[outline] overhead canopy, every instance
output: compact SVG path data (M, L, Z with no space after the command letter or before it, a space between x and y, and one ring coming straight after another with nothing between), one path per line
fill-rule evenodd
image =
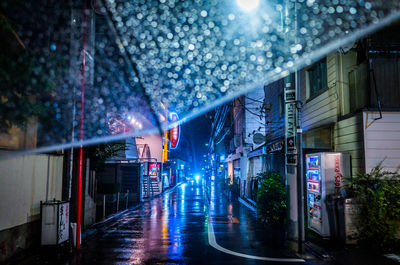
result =
M13 141L0 141L3 148L40 152L158 132L175 126L168 119L168 112L179 113L180 122L184 122L254 88L261 87L319 59L333 50L346 47L359 38L395 21L400 18L400 0L365 1L361 0L267 0L213 0L207 1L147 0L125 1L107 0L87 1L85 6L81 3L62 3L68 1L50 1L35 3L7 0L1 2L1 71L0 130L14 136L6 136ZM80 126L83 121L83 135Z

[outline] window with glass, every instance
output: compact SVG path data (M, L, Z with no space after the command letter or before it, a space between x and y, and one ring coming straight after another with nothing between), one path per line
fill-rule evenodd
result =
M309 84L310 94L309 92L310 98L311 98L315 97L323 91L327 89L327 71L326 58L323 59L315 64L308 70Z

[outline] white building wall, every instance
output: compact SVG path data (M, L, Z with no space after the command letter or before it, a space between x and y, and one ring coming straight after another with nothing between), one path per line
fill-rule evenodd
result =
M150 153L151 158L156 158L157 160L157 162L162 162L162 137L159 135L145 135L147 136L136 137L136 144L138 145L142 145L146 144L149 146L150 150L151 155Z
M337 62L338 58L336 53L333 53L327 56L327 81L328 89L320 95L312 99L309 99L308 90L309 92L309 83L307 69L303 70L301 74L301 86L307 89L302 89L302 101L304 105L302 112L302 126L305 131L325 125L335 123L339 112L339 90L337 72Z
M63 160L63 156L35 155L23 156L15 158L0 160L0 230L2 230L23 224L40 218L40 201L50 200L54 199L61 200L62 192L62 180Z
M379 116L379 113L370 111L365 111L363 115L365 157L365 168L367 173L380 162L383 161L383 166L385 170L392 171L396 171L400 165L400 112L382 112L382 119L373 120Z

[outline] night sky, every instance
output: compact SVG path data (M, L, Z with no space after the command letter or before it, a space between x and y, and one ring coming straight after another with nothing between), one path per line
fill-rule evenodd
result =
M204 160L203 155L207 153L208 147L204 145L209 141L211 126L211 122L209 118L207 118L207 114L204 114L186 123L181 126L184 137L189 137L192 142L195 154L194 163L195 172L200 172L201 168L201 162Z

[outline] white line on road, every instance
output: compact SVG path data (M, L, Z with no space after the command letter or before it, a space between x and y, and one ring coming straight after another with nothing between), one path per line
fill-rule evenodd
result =
M392 254L385 254L384 256L395 261L400 262L400 255Z
M208 224L208 234L209 244L216 249L222 252L232 255L251 259L268 261L281 262L294 262L301 263L299 262L304 262L306 261L302 259L288 258L276 258L264 257L249 255L232 251L220 246L216 241L216 240L213 227L209 217Z
M216 249L227 254L228 254L245 258L267 261L280 262L291 262L304 263L305 261L304 259L288 258L275 258L267 257L255 256L241 253L232 251L221 246L216 242L213 226L210 219L211 213L210 214L210 209L206 203L208 210L208 240L210 245ZM203 195L209 204L213 203L208 197L205 193Z

